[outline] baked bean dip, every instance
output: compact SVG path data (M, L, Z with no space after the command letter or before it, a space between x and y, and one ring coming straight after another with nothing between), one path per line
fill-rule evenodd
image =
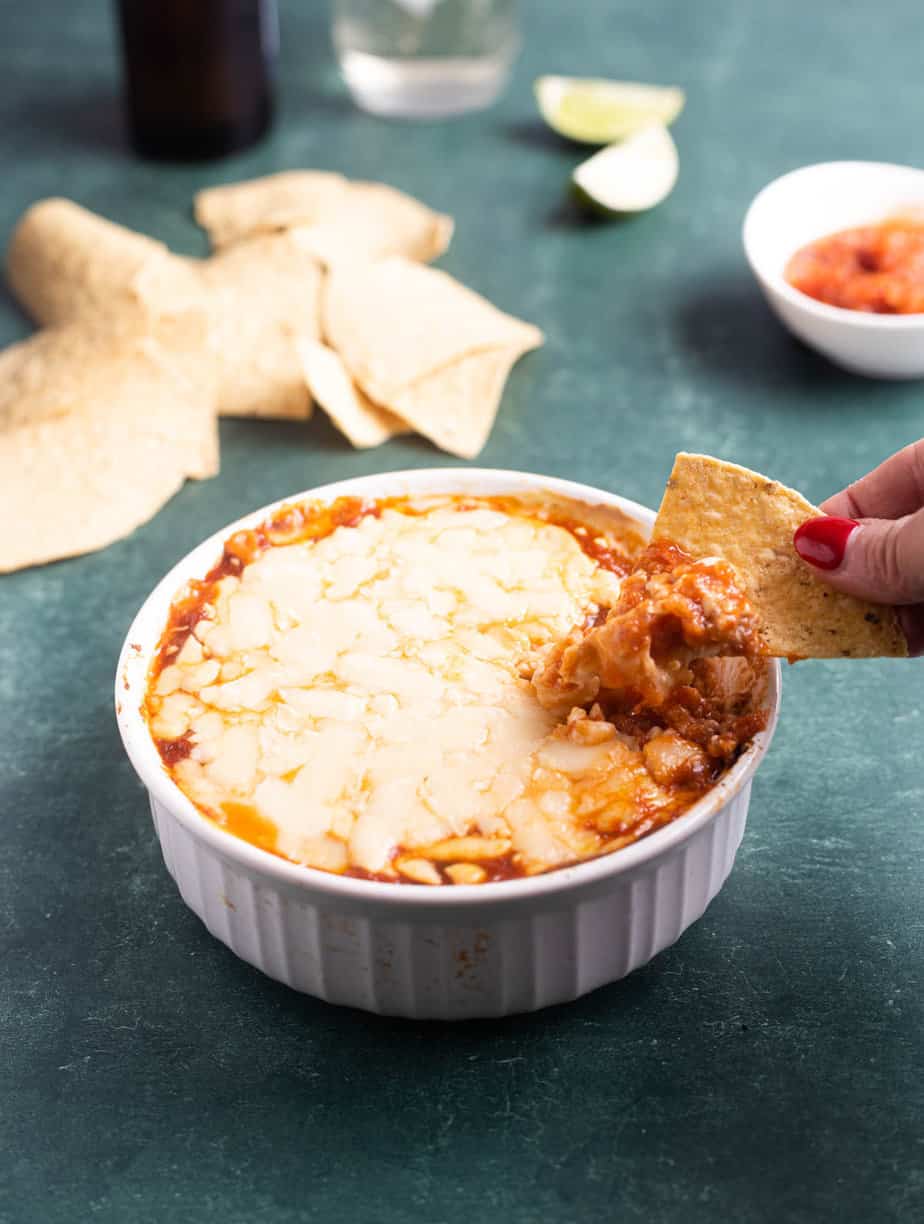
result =
M709 789L763 727L764 661L758 657L752 612L727 563L693 559L663 541L647 547L633 522L618 511L541 496L523 498L447 496L289 504L262 526L230 536L218 565L201 581L191 581L173 604L149 677L144 711L165 767L197 808L233 834L296 863L356 877L427 885L480 883L533 875L622 848L673 820Z

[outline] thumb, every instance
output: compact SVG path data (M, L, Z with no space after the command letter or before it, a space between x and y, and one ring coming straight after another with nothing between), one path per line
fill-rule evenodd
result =
M914 513L894 520L880 519L857 520L831 516L810 519L799 527L794 536L794 546L800 557L821 572L821 576L835 588L876 603L891 605L910 605L924 602L924 507Z

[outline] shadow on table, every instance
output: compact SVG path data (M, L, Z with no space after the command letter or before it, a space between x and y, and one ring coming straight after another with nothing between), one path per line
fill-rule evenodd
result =
M33 332L35 325L29 316L21 306L8 287L0 280L0 312L10 324L9 328L4 327L3 343L11 343L16 340L27 338Z
M689 296L680 298L674 309L674 328L678 345L712 374L750 388L759 385L807 390L817 397L817 405L843 407L845 392L855 395L858 389L867 386L872 393L884 386L842 370L793 337L774 316L764 302L752 280L743 271L739 274L728 274L695 289Z
M20 97L18 109L9 118L10 124L27 130L45 150L72 145L87 149L128 153L130 149L118 86L113 81L65 91L47 81L40 81L29 93Z
M516 120L505 125L503 131L508 140L526 149L556 156L563 167L563 175L566 185L561 194L552 199L547 211L538 219L545 229L575 229L594 228L607 224L613 224L613 218L607 219L595 214L579 204L567 183L567 174L594 151L558 135L539 119Z
M329 1004L269 980L264 986L279 1011L309 1027L315 1040L324 1041L326 1034L332 1040L331 1057L343 1057L351 1047L374 1059L410 1056L421 1061L421 1070L424 1074L429 1056L422 1051L438 1049L441 1044L450 1043L455 1051L487 1052L495 1043L526 1043L555 1035L560 1029L593 1024L605 1017L608 1024L644 1005L656 989L665 962L656 960L617 983L600 988L573 1002L501 1018L458 1021L414 1020L375 1015L352 1008ZM437 1055L436 1064L442 1069L444 1060ZM254 972L241 962L241 972Z
M324 452L333 455L357 455L357 450L322 409L316 405L309 420L290 420L250 418L222 418L222 442L227 442L254 453L260 448L267 453L261 455L261 462L266 463L268 454L274 449L285 453L298 446L313 453ZM420 434L408 433L396 436L395 440L403 451L413 452L415 461L419 456L420 464L430 459L435 465L457 463ZM379 470L378 448L370 448L359 452L370 459L370 470Z
M592 212L579 202L569 186L542 218L542 223L545 229L582 229L586 230L630 226L636 218L628 215L623 218L615 218Z
M577 164L581 159L583 147L557 134L539 118L518 120L505 124L503 131L506 137L512 142L534 149L569 157Z
M116 83L64 94L58 90L39 89L22 99L10 122L29 130L46 151L71 147L136 157L130 142L121 93ZM261 149L272 153L278 140L281 151L286 151L283 111L294 121L307 116L316 118L320 115L333 118L355 114L355 108L345 91L308 85L300 81L278 100L280 115L267 136L249 150L255 157ZM202 169L222 161L212 161L166 163Z

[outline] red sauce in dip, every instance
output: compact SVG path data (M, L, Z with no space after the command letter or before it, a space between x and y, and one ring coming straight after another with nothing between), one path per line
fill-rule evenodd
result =
M837 232L806 245L791 258L786 268L785 277L792 286L816 300L842 308L869 313L892 314L924 313L924 221L896 218L881 223Z

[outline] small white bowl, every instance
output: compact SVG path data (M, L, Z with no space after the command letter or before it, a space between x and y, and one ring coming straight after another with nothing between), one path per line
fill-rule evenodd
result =
M133 621L121 653L116 678L116 712L125 749L147 790L163 856L184 900L212 933L242 958L273 978L322 999L379 1013L416 1018L454 1019L502 1016L567 1001L622 977L674 942L703 912L729 875L744 829L752 778L772 739L779 705L780 671L775 661L768 682L769 724L721 781L686 813L656 833L615 853L544 875L478 886L414 887L343 877L291 863L233 836L200 812L166 773L141 711L149 668L172 601L188 579L203 577L220 557L227 536L265 520L276 507L268 505L221 530L190 553L156 587ZM452 493L488 495L544 490L582 502L617 506L648 530L655 515L637 504L581 484L520 473L471 469L435 469L367 476L318 488L282 501Z
M784 324L798 337L837 364L853 372L872 377L899 379L924 377L924 314L884 315L849 310L819 302L791 286L784 278L785 267L794 253L808 243L841 230L878 222L907 211L924 213L924 170L888 163L864 162L831 162L808 166L775 179L756 196L745 217L742 240L749 263L770 305Z

